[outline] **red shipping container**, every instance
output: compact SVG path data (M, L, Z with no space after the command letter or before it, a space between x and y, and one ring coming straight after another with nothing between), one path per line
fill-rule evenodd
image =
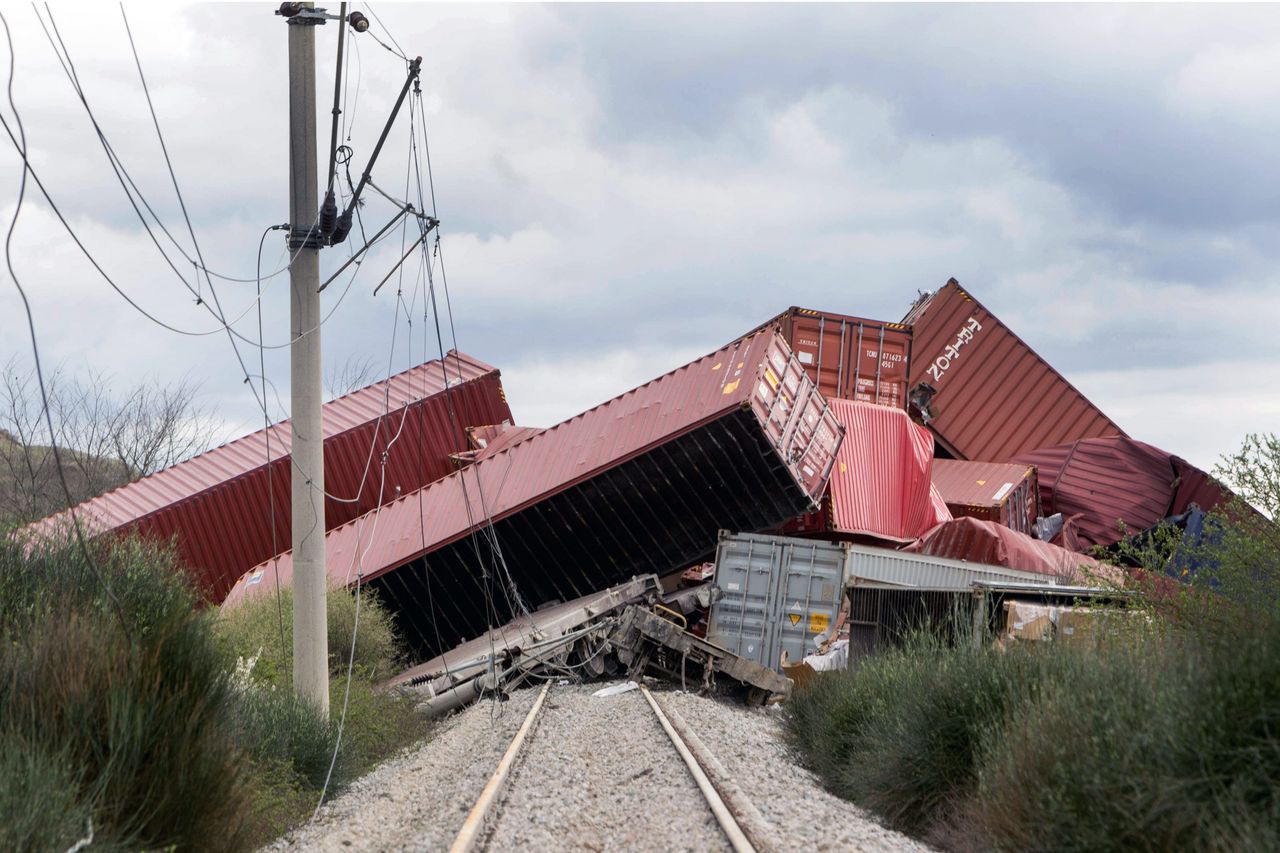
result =
M797 307L792 307L764 325L777 325L809 377L826 397L861 401L899 408L906 407L912 336L910 328L904 325Z
M520 598L531 607L554 600L567 601L638 574L676 571L714 552L720 528L761 531L813 507L825 487L843 431L781 337L772 328L743 339L546 430L533 432L439 481L326 534L327 567L334 582L347 585L362 577L395 613L400 631L417 653L430 657L513 617ZM271 592L276 571L282 584L290 581L291 553L260 565L240 579L223 607L231 607L247 596Z
M996 522L1018 532L1031 534L1040 506L1035 465L936 459L933 464L932 481L954 517L970 517Z
M947 453L958 459L1009 461L1029 450L1091 437L1125 435L1122 430L952 278L944 287L918 301L902 322L911 326L913 354L910 371L911 404L926 413L926 421Z
M89 536L135 532L161 540L175 539L182 565L214 603L222 601L238 576L291 544L290 423L286 420L238 439L78 505L74 512ZM408 493L457 469L451 454L469 450L467 426L511 421L498 369L452 350L443 362L436 359L326 403L323 408L327 529L342 525L401 493ZM29 526L27 533L61 535L69 530L70 515L64 512ZM387 455L385 469L379 464L384 451Z

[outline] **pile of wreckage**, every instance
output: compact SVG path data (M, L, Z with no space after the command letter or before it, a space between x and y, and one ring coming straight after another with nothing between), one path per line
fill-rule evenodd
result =
M973 637L1017 641L1080 637L1097 628L1100 600L1125 601L1123 571L1084 554L1171 519L1194 518L1230 497L1211 477L1178 457L1131 438L954 280L917 301L899 324L794 307L704 357L545 430L514 425L497 369L457 351L330 402L324 408L327 569L334 584L372 589L391 611L418 664L394 680L421 693L426 707L440 713L532 678L660 674L689 686L730 688L754 703L789 693L792 684L888 644L922 620L973 628ZM290 432L287 420L81 504L74 512L91 536L138 533L175 541L184 565L212 602L229 609L290 582ZM66 514L33 525L32 532L62 530Z

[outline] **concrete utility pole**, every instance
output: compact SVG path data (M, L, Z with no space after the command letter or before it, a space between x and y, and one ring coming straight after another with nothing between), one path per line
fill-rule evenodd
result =
M322 241L318 224L319 209L316 140L315 27L325 21L309 3L300 3L300 11L285 18L288 26L290 165L290 220L289 247L293 258L290 268L291 298L290 320L291 338L292 523L294 619L293 632L293 671L295 691L328 715L329 703L325 549L324 465L322 411L322 385L319 274L319 251Z

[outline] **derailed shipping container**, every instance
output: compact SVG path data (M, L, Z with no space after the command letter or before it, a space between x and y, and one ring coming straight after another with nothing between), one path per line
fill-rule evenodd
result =
M1025 464L936 459L932 468L932 481L953 517L970 517L995 522L1020 533L1031 534L1040 506L1036 466Z
M847 545L816 540L753 534L731 534L722 530L716 555L715 581L723 596L712 606L707 636L709 641L778 672L783 651L796 663L814 648L818 634L829 634L836 622L842 602Z
M720 528L762 530L812 508L825 487L843 431L783 340L772 327L734 343L551 428L518 441L444 479L327 534L326 549L330 576L339 583L353 583L360 574L394 611L399 627L419 658L436 654L513 617L521 599L529 606L572 599L642 573L664 574L712 554ZM229 607L274 570L287 582L292 558L286 553L243 577L227 603Z
M861 401L905 409L913 337L910 328L904 325L792 306L760 328L776 325L810 378L825 397Z
M175 539L180 562L212 602L221 602L241 574L288 547L291 540L291 424L285 420L77 505L75 513L88 536L138 534L161 540ZM450 455L470 449L467 427L511 420L498 369L462 353L450 351L444 360L433 360L323 404L325 515L328 530L350 522L398 493L408 493L457 469ZM70 513L64 512L29 526L24 535L64 535L69 529Z
M927 423L949 455L959 459L1009 461L1022 452L1085 438L1125 434L1121 429L952 278L942 288L917 302L902 322L911 326L913 351L909 394L912 406L925 413Z

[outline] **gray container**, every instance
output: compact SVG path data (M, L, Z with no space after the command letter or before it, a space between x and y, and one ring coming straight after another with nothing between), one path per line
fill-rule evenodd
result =
M866 582L935 589L970 590L975 581L1006 582L1054 583L1052 576L991 565L851 544L848 548L848 560L845 578L850 587Z
M712 606L707 639L741 656L779 671L782 651L795 663L814 649L817 634L831 632L841 606L848 545L814 540L755 534L731 534L722 530L717 549L715 579L724 596Z

